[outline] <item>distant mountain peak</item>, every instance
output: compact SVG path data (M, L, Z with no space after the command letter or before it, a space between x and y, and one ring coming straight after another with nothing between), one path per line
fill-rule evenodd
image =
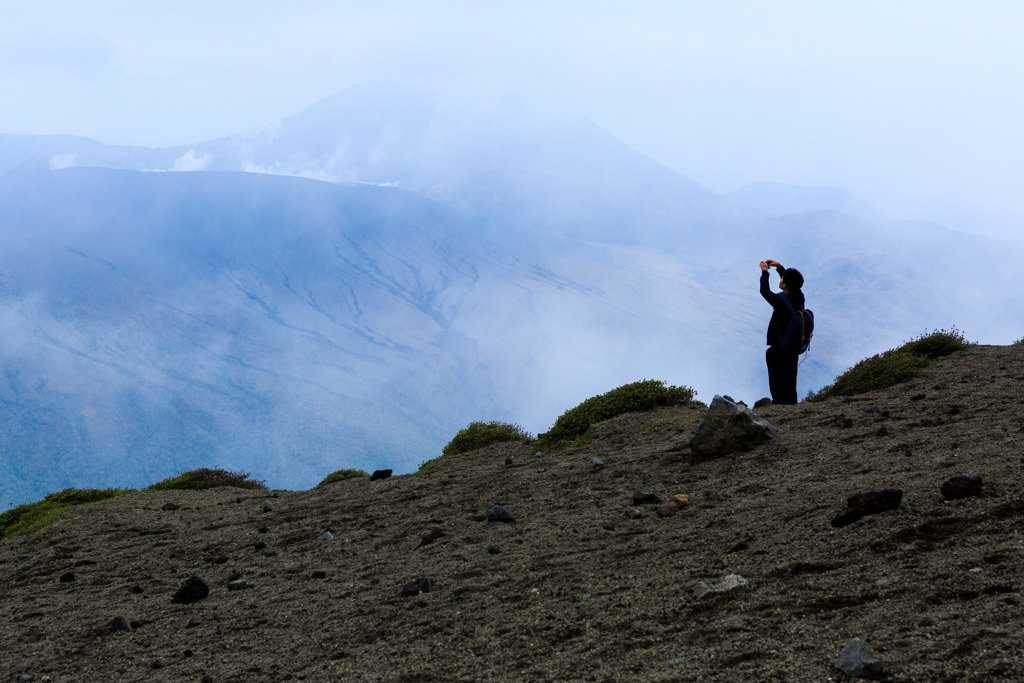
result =
M733 202L763 214L774 217L806 212L823 211L836 211L852 217L874 220L883 220L884 216L868 203L842 188L826 186L807 186L765 181L758 181L722 196Z

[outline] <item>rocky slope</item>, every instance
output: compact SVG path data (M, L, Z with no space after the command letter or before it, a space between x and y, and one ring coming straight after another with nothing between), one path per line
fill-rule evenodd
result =
M757 413L782 429L766 447L689 467L687 442L704 414L699 406L624 415L601 425L596 438L584 447L536 458L527 444L503 444L448 460L429 475L348 480L314 491L276 491L239 501L248 491L136 493L81 511L38 536L5 540L0 568L0 673L4 680L123 681L457 681L632 681L843 680L832 664L850 638L863 637L893 681L1022 680L1022 473L1024 347L974 347L930 368L911 383L856 398L760 409ZM903 506L838 529L829 524L853 493L887 488L903 490ZM984 479L982 496L948 502L938 493L946 479L974 472ZM662 519L651 505L633 505L637 491L689 495L692 505ZM173 604L178 584L194 574L209 583L209 596L192 604ZM700 582L713 586L732 574L745 578L747 590L700 596ZM420 576L430 580L431 591L407 597L401 587ZM485 521L494 504L513 512L515 524ZM110 630L119 615L135 626L132 632ZM243 580L250 588L228 591L229 579Z

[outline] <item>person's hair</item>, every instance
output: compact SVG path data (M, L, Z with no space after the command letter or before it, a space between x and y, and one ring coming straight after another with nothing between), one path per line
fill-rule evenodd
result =
M782 277L782 279L790 289L798 290L802 289L802 285L804 284L804 279L802 275L798 270L792 268L790 269L786 269Z

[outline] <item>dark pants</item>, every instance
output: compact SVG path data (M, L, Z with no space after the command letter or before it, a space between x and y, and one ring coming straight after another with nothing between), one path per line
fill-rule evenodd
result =
M766 352L766 361L768 370L770 391L773 403L778 404L794 404L798 403L797 390L797 380L798 358L796 354L786 354L778 346L770 346Z

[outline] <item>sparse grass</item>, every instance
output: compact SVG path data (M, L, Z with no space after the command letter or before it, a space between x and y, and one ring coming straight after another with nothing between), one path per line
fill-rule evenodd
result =
M459 431L453 438L442 450L441 456L422 462L415 474L421 474L432 471L438 467L442 458L479 449L494 443L513 441L531 441L535 438L516 424L495 421L485 422L471 422L469 426Z
M229 486L253 490L268 490L265 481L250 480L248 472L233 472L217 468L200 468L192 471L181 471L176 475L151 485L144 490L149 491L182 490L200 490L223 486Z
M357 469L341 469L330 474L314 487L319 488L332 483L349 479L368 476L367 472Z
M595 424L628 412L648 410L660 405L665 406L687 404L694 400L695 392L689 387L666 386L662 380L644 380L622 386L601 395L590 398L561 415L550 430L539 438L538 447L545 452L578 445Z
M907 381L917 376L923 368L971 345L961 332L954 327L949 330L936 330L905 343L901 346L863 360L842 374L831 384L816 392L809 393L806 400L812 402L822 401L833 396L852 396L890 387Z
M20 505L0 514L0 537L4 538L33 533L41 531L63 516L66 511L74 507L115 498L131 491L131 489L82 489L69 488L47 495L40 501Z

